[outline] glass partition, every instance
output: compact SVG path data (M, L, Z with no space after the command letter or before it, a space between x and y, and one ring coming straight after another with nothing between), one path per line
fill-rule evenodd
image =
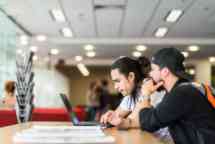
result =
M15 80L16 78L15 74L16 70L16 31L16 27L10 20L4 12L4 8L6 5L6 0L1 0L0 3L0 96L1 98L3 94L4 84L6 80Z

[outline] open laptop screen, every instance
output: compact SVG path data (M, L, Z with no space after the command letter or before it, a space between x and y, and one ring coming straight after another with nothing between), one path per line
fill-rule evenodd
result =
M72 122L74 125L79 123L79 121L76 115L72 110L72 106L69 100L65 94L61 93L60 94L61 100L63 101L63 105L64 104L66 109L70 116L70 118Z
M100 124L99 122L91 122L93 121L89 122L90 121L86 122L84 121L80 122L77 117L75 113L75 112L72 111L72 106L69 100L66 95L61 93L60 96L70 116L71 122L72 120L73 125L80 126L97 126L99 125L104 128L111 127L113 126L109 124L109 125Z

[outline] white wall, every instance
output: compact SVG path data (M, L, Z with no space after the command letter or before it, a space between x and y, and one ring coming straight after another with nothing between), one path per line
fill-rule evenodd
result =
M66 77L53 68L50 70L43 66L44 67L39 66L35 66L33 70L35 73L35 77L34 82L35 80L35 86L34 90L35 98L34 103L36 107L62 107L63 105L63 104L59 96L59 93L64 93L68 95L69 93L69 82Z
M199 82L208 83L206 84L211 84L212 75L211 70L211 63L207 60L209 59L202 59L198 60L191 60L187 63L190 64L192 64L195 68L195 81Z
M211 65L209 61L207 60L202 60L200 61L199 61L195 63L196 69L196 80L202 82L209 84L211 84Z

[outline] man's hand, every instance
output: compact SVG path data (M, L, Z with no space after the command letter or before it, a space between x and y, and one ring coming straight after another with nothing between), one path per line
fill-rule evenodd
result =
M163 85L163 81L160 82L156 84L155 85L152 79L145 79L143 82L142 86L141 87L141 95L144 96L149 96L156 91L159 87Z

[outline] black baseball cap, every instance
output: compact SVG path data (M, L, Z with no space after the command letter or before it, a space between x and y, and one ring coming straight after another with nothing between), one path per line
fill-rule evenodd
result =
M176 48L170 47L172 48L163 48L156 52L152 57L151 63L158 65L161 68L167 67L172 73L182 79L190 80L190 76L185 72L184 62L185 58L183 54Z

